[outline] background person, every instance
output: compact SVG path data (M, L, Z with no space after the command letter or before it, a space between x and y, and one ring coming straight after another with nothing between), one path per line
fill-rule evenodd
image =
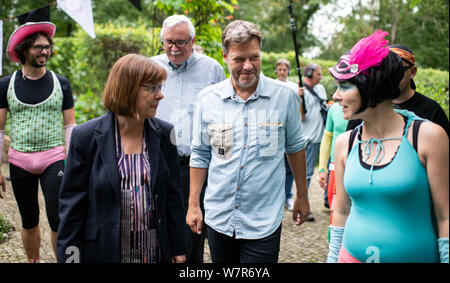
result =
M50 58L54 44L52 39L55 33L56 27L52 22L30 22L22 25L13 32L9 40L7 48L9 58L13 61L22 64L21 69L8 76L0 79L0 161L3 150L3 144L8 110L10 114L11 124L9 133L11 141L9 150L10 176L13 190L18 206L22 222L21 236L26 255L29 262L39 262L41 237L39 223L38 187L40 182L44 197L47 216L51 230L51 240L53 249L56 256L56 237L59 223L58 212L58 195L64 172L64 161L70 140L71 132L76 125L75 120L74 103L70 83L66 78L46 69L46 64ZM0 183L2 187L1 191L5 192L5 181L0 168Z
M154 117L163 95L160 90L166 77L166 71L154 61L142 55L130 54L119 59L113 66L109 74L103 95L103 104L110 112L98 118L93 119L75 128L73 133L67 161L67 166L59 198L59 213L61 221L58 233L58 262L71 261L69 249L78 248L81 262L143 263L164 262L185 262L183 203L179 164L176 146L171 143L172 125Z
M220 64L214 59L205 55L194 52L193 46L195 41L195 29L189 18L182 15L173 15L164 20L161 31L161 41L164 47L165 53L152 58L164 67L167 73L167 79L163 85L162 92L165 97L158 108L157 117L173 124L176 137L181 170L181 176L184 198L185 216L187 212L189 193L189 163L191 151L193 111L200 91L207 86L220 82L226 78L224 71ZM205 233L200 234L192 233L191 229L186 224L185 229L187 256L187 263L203 263ZM201 206L203 211L203 204L201 200ZM204 190L201 195L203 200Z
M364 120L360 126L339 136L335 146L336 180L337 192L334 207L330 238L330 247L327 262L448 262L449 206L449 179L448 175L449 153L448 137L441 126L420 118L410 111L393 109L392 101L401 95L399 85L405 75L401 59L397 54L389 50L388 41L383 38L389 33L377 30L370 36L362 39L353 46L350 55L343 55L337 65L329 69L340 87L333 97L343 108L344 118L348 120L358 118Z
M327 100L327 97L325 89L320 83L322 76L322 71L320 66L314 63L310 63L305 66L304 71L305 76L304 80L305 90L305 95L303 96L305 108L305 113L304 118L302 121L302 132L304 136L309 138L310 143L306 147L306 174L307 188L309 189L310 182L313 175L318 156L319 155L320 145L324 130L323 119L320 111L322 106L322 101L319 99ZM315 219L311 213L308 217L308 221L315 221ZM316 92L315 96L312 92Z
M320 146L318 177L318 181L321 188L325 190L328 195L328 203L330 210L330 225L332 222L332 203L335 193L336 195L335 174L335 169L334 154L335 142L338 136L346 131L348 121L344 119L343 115L342 108L338 103L334 103L330 108L327 116L327 120L322 140Z
M277 61L275 65L275 73L277 76L277 80L285 82L295 91L296 91L301 99L303 99L304 91L304 87L300 88L299 85L295 83L288 80L288 76L290 72L290 62L286 59L282 58ZM286 201L285 205L288 210L293 211L293 205L294 201L292 197L293 196L292 189L293 182L294 180L292 172L287 159L286 154L285 156L286 178L285 185Z

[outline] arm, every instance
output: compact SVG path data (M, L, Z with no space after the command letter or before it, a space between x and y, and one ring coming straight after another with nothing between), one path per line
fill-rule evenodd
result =
M57 259L59 263L64 263L67 259L66 251L72 247L80 249L82 234L82 230L84 225L88 203L89 173L85 150L87 148L78 142L79 134L76 129L73 134L73 138L69 150L64 175L58 199L59 205L59 215L60 221L57 238Z
M304 121L305 117L305 112L304 97L304 93L305 87L301 87L299 86L298 90L298 94L300 98L301 102L300 103L300 108L301 120Z
M447 135L443 128L433 123L426 122L421 124L418 140L418 151L422 162L426 168L434 210L438 226L438 238L449 238L449 177L448 173L449 167L449 140Z
M167 131L166 139L162 139L160 143L165 143L167 146L162 149L167 152L166 158L169 169L168 170L169 176L167 179L167 200L166 217L168 241L171 253L171 263L184 263L186 260L186 249L184 239L184 231L185 227L184 218L184 211L183 192L181 182L180 167L175 139L175 133L173 130L173 125Z
M63 110L63 116L65 132L66 154L68 152L70 144L70 140L72 131L75 126L76 126L75 115L74 107L71 108L66 110Z
M211 145L206 141L209 141L209 135L206 129L206 125L202 120L202 101L207 98L205 96L201 96L199 101L195 106L193 125L193 136L191 148L190 169L190 190L188 204L188 210L186 216L186 224L189 225L193 233L201 234L203 218L200 206L200 195L207 175L211 157Z
M327 176L328 170L327 166L331 151L331 146L333 137L333 133L326 130L325 129L323 136L320 146L319 161L319 168L318 179L320 187L325 190L327 186ZM327 115L330 116L332 115Z
M193 233L201 234L202 228L202 223L203 219L202 214L200 207L200 194L207 175L208 169L206 168L198 168L190 167L190 187L189 204L188 211L186 217L186 224L189 225Z
M336 197L334 201L334 209L332 213L332 225L338 227L344 227L349 214L351 205L351 201L345 190L344 185L344 173L347 156L348 142L350 131L340 135L337 139L335 145L335 173L336 193Z
M7 108L0 108L0 165L1 165L4 146L5 129L7 114ZM0 187L1 185L0 194L0 198L3 198L2 192L2 190L4 194L6 191L6 187L5 180L2 174L1 170L1 166L0 167Z
M293 220L295 221L296 225L300 225L306 221L308 217L310 210L309 202L307 198L306 177L306 169L305 148L300 151L295 153L287 154L288 161L292 171L294 178L296 186L296 197L293 208Z
M340 135L337 139L335 145L335 169L336 197L333 198L332 207L332 225L330 225L330 233L329 250L326 262L329 263L338 263L338 256L342 243L344 231L344 227L350 211L351 202L345 190L343 183L343 179L347 155L348 141L350 132Z

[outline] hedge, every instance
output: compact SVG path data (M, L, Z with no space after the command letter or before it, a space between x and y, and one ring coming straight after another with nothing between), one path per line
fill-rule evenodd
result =
M127 53L138 53L148 56L155 56L163 51L159 43L159 29L151 29L142 24L131 27L108 25L95 25L96 38L92 39L81 29L73 37L65 38L55 38L55 51L53 57L49 62L48 67L58 73L65 76L70 80L74 94L76 118L79 124L105 113L101 100L102 92L109 70L116 60ZM449 112L448 106L449 90L449 73L432 69L422 69L420 67L415 80L418 91L439 102L448 116ZM298 81L296 71L295 56L294 52L282 53L262 53L262 72L267 76L275 78L274 67L277 60L281 58L287 58L291 63L291 69L290 80ZM315 60L300 58L302 65L312 62L319 64L323 71L323 77L321 82L324 86L330 99L336 88L334 81L327 69L334 65L336 61ZM223 66L227 73L227 67Z

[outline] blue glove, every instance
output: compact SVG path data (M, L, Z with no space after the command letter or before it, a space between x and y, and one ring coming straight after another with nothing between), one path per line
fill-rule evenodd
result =
M330 225L330 238L329 251L326 262L329 263L337 263L338 261L338 256L342 243L343 236L344 232L344 228L342 227L337 227Z
M449 263L449 238L439 238L437 241L439 246L440 262L443 263Z

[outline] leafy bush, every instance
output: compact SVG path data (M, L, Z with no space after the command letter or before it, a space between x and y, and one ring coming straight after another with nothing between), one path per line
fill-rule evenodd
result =
M13 225L11 224L0 214L0 243L1 243L7 239L10 233L14 231L15 230Z
M268 53L262 52L262 71L264 75L269 77L276 78L276 74L274 73L275 65L276 61L282 58L289 60L291 64L291 70L289 76L289 80L296 82L298 82L297 67L295 57L295 53L296 52L292 51L287 53ZM319 65L322 69L323 77L320 83L325 87L329 100L331 98L336 89L335 85L334 80L328 72L328 68L334 66L336 62L324 60L315 60L299 57L302 73L302 80L304 83L304 77L303 68L309 63L315 63Z
M421 69L419 68L414 81L417 87L417 91L425 95L438 102L445 112L448 119L449 115L449 73L450 72L427 68Z

